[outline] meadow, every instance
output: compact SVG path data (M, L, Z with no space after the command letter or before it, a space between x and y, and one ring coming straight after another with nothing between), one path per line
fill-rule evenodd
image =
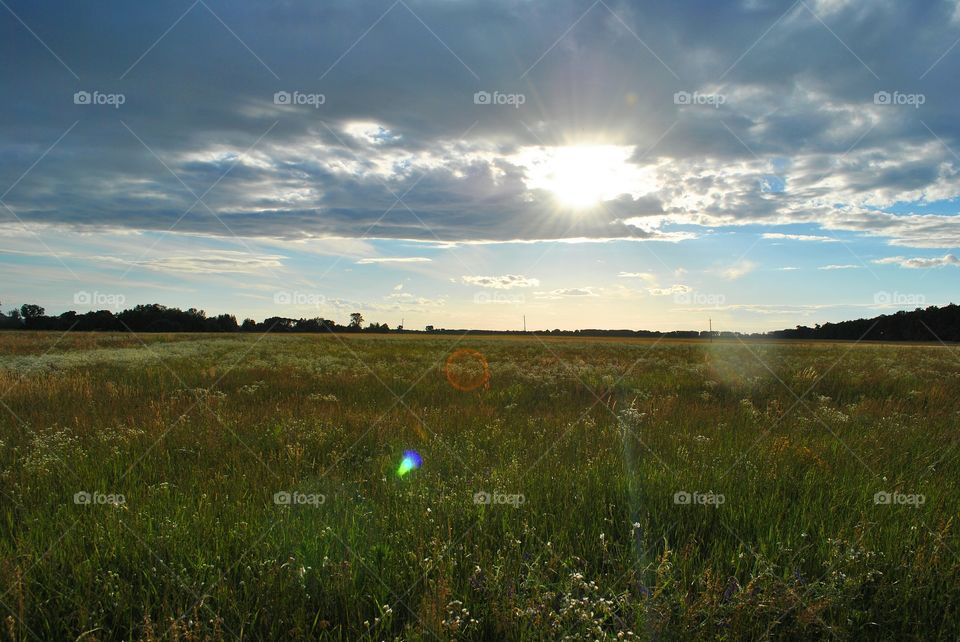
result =
M0 332L0 639L21 640L792 640L955 640L960 638L960 573L958 427L960 416L960 348L935 345L719 341L715 342L433 335L157 335ZM419 455L420 467L400 464L410 450Z

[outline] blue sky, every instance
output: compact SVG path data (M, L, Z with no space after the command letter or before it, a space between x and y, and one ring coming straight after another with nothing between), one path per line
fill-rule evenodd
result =
M52 313L155 302L247 316L322 316L344 322L351 311L392 325L494 328L559 328L602 327L660 329L718 328L753 331L853 318L954 301L960 239L960 126L957 122L960 14L956 0L925 2L830 0L654 3L514 0L432 0L297 2L44 3L4 0L0 15L4 97L0 104L0 295L4 308L35 301Z

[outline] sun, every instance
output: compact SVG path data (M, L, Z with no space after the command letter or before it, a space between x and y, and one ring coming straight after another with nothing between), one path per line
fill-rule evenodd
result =
M528 148L520 153L519 163L526 168L526 184L529 189L540 189L549 192L561 206L573 209L587 209L626 194L634 198L653 190L649 171L630 162L634 146L602 145L571 145L564 146Z

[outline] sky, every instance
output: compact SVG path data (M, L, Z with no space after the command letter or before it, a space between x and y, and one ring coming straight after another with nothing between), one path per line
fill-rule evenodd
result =
M0 0L0 131L0 300L4 309L37 302L51 314L154 303L247 317L326 317L346 324L352 311L389 326L506 329L584 328L703 329L763 331L954 303L960 257L960 121L960 4L955 0L859 0L620 2L613 0L330 0L325 2L192 0L162 2Z

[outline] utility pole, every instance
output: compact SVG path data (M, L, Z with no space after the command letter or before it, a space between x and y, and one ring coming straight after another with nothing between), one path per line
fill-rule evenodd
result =
M526 319L524 314L523 317L523 330L525 334L527 332L526 323Z
M709 333L710 341L712 344L713 339L712 324L712 318L709 318Z

